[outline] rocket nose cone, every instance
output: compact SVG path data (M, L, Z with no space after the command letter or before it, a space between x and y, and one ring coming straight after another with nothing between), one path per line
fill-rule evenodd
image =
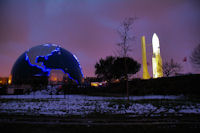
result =
M157 33L154 33L152 39L153 51L154 53L159 52L159 40L157 35L155 34Z
M152 44L157 45L159 45L159 39L156 33L154 33L152 39Z
M158 39L158 37L156 33L154 33L152 38L153 40Z

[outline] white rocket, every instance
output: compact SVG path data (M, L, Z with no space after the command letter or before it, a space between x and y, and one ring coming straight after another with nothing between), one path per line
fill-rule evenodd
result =
M163 77L162 63L162 59L160 55L160 48L159 39L157 35L155 34L157 33L154 33L152 39L153 54L152 61L153 74L153 78L156 78Z
M152 38L153 52L154 53L160 53L160 49L159 40L158 35L157 37L156 33L154 33Z

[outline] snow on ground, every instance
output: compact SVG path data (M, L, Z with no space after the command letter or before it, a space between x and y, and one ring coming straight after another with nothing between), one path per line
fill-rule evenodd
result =
M0 95L0 98L3 99L39 99L56 98L64 98L64 95L50 95L44 94L40 92L36 92L35 94L25 95ZM145 96L130 96L129 99L132 100L136 100L153 99L179 99L184 97L182 95L178 96L170 95L147 95ZM86 98L92 100L96 100L113 99L126 99L126 97L110 97L94 96L77 95L66 95L66 98L75 99L84 99Z
M157 104L147 101L153 99L158 101L167 100L165 99L174 101L179 100L183 98L183 96L164 96L160 95L148 96L131 96L129 105L124 101L125 97L107 97L95 96L73 95L66 95L66 97L64 100L64 95L46 95L37 93L34 95L6 95L0 96L0 112L12 113L31 114L37 115L41 114L52 115L86 115L92 113L98 113L121 114L130 114L135 116L142 115L148 116L150 115L155 116L153 115L171 114L192 113L196 113L200 114L200 104L189 104L181 103L181 105L177 105L165 104L161 103ZM145 99L145 102L138 102Z

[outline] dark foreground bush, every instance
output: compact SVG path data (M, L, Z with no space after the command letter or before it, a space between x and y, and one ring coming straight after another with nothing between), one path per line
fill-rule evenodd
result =
M166 77L155 79L144 80L140 79L134 79L131 81L129 81L129 91L130 95L181 95L181 94L185 95L189 95L200 96L200 77L199 73L194 75L188 75L172 77ZM119 82L121 83L115 83L107 85L109 86L103 87L93 87L79 88L75 88L69 89L68 93L71 94L78 94L97 95L126 95L125 83L123 82Z

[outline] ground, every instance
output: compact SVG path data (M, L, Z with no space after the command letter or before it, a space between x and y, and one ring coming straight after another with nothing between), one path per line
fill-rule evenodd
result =
M200 99L192 99L185 96L164 96L160 95L148 96L131 96L129 102L127 102L126 97L105 97L95 96L73 95L40 95L20 95L0 96L0 128L2 132L5 128L7 132L13 132L17 131L26 132L28 129L31 132L65 132L66 130L69 132L81 132L85 131L90 132L102 132L109 131L120 132L124 131L129 132L133 131L136 132L163 131L169 132L170 131L176 131L186 132L190 130L195 131L200 128Z

